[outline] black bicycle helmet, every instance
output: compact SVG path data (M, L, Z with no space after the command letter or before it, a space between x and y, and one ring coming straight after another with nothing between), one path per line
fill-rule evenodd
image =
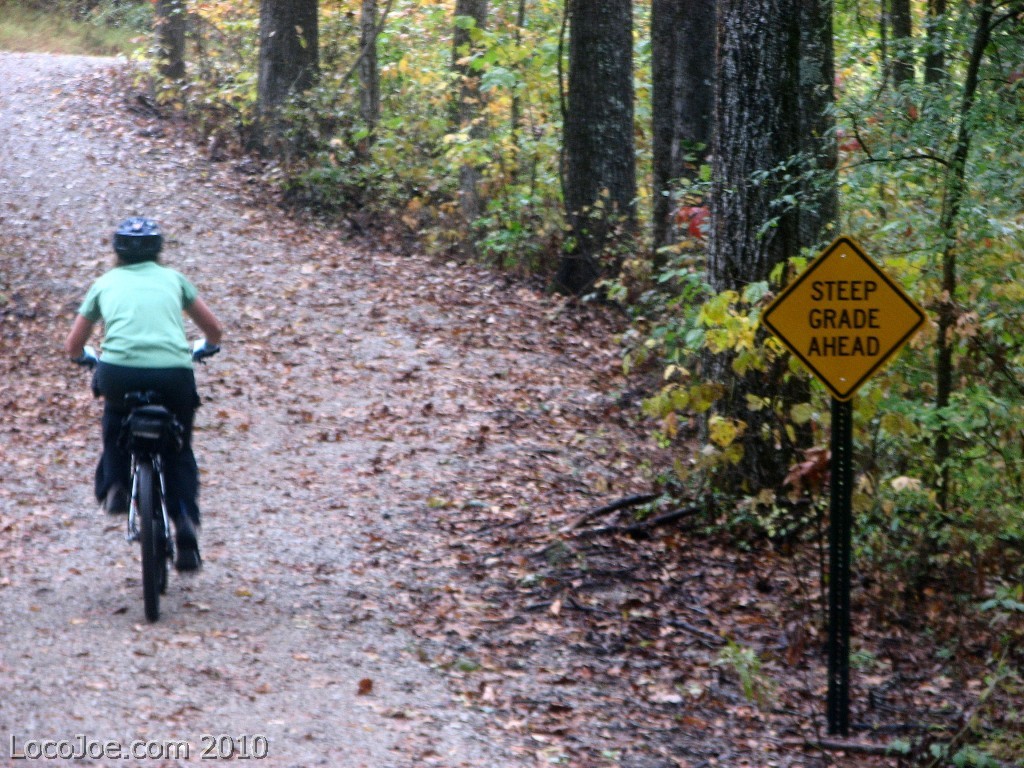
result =
M159 225L153 220L142 217L132 217L122 222L118 227L114 235L113 241L114 249L121 261L130 264L156 260L162 248L163 238Z

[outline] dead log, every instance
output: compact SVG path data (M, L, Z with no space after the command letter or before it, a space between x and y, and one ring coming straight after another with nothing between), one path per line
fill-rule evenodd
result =
M653 501L658 498L658 494L640 494L625 497L613 502L587 512L577 518L571 523L561 529L561 532L568 532L577 529L589 521L601 516L627 508L636 506Z
M686 517L699 513L703 508L695 505L674 510L645 521L629 525L612 525L578 531L575 535L576 538L590 538L605 535L628 535L640 538L647 535L656 528L668 525Z

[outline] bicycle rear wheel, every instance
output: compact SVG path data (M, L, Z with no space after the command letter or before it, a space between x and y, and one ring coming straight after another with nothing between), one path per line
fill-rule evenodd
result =
M140 539L142 554L142 576L145 613L147 620L154 622L158 620L160 594L165 590L167 581L167 545L160 500L160 491L159 480L151 463L143 461L137 465L138 511Z

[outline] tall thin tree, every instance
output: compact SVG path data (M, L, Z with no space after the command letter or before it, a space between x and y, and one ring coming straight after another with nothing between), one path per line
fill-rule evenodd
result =
M378 63L377 40L378 11L377 0L362 0L360 20L360 57L358 64L360 91L360 112L368 132L367 146L371 142L380 118L380 79Z
M185 60L185 45L187 14L184 0L156 0L154 13L159 61L158 67L162 76L172 80L184 79L186 69Z
M948 162L939 226L943 238L942 271L943 298L938 311L938 327L936 351L936 408L941 420L935 442L935 465L938 471L938 503L944 511L948 506L950 475L948 464L953 447L945 411L949 408L956 385L955 341L953 333L958 317L957 301L960 285L958 255L959 247L959 219L969 193L967 171L975 127L972 117L981 84L981 71L987 49L993 34L994 0L980 0L975 11L975 29L959 104L959 125L952 153ZM1024 3L1019 3L1016 12L1024 15ZM1012 17L1012 13L1003 17L1003 21Z
M673 222L675 181L684 178L695 180L700 162L709 155L714 101L715 21L716 0L653 0L651 10L652 84L652 119L653 245L656 257L660 250L675 241Z
M913 43L913 29L911 0L889 0L889 17L892 34L892 50L889 62L889 72L894 86L899 86L905 83L913 81L915 74Z
M928 0L925 27L927 35L924 60L924 77L926 83L934 84L942 82L946 76L946 20L947 0Z
M522 41L523 32L526 28L527 22L527 0L518 0L515 19L514 34L514 39L515 47L518 49ZM512 95L511 108L511 128L513 132L520 131L522 107L522 97L519 91L515 90Z
M486 24L488 5L487 0L456 0L452 55L452 68L458 79L457 89L452 104L452 127L456 130L468 130L472 137L480 136L482 116L479 74L471 65L472 52L476 48L473 30L483 30ZM471 225L480 215L482 208L480 193L481 170L475 163L464 163L460 169L460 200L463 217L467 225Z

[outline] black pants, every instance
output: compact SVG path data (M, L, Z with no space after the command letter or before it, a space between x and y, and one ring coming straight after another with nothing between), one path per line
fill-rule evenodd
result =
M200 402L192 369L183 368L150 369L119 366L100 362L94 377L94 390L105 399L102 423L103 451L96 470L95 489L97 499L102 502L110 488L117 484L130 491L130 453L118 443L123 421L129 410L124 403L125 394L131 392L156 392L160 397L160 403L174 414L184 429L184 442L181 452L165 457L163 466L166 485L168 512L175 520L183 512L191 517L194 523L199 524L198 491L198 470L191 443L194 413Z

